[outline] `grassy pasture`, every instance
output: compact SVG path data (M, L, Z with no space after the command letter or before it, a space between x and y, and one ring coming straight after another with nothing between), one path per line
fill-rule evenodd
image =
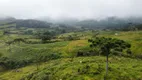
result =
M86 80L102 80L104 79L105 69L105 57L96 56L94 57L82 57L74 58L74 59L71 63L70 58L66 58L54 60L40 64L40 68L37 72L36 67L34 64L21 68L18 68L19 72L16 72L16 70L12 70L1 73L0 78L2 80L20 80L22 77L22 80L42 80L46 79L57 80L61 79L64 80L81 80L79 79ZM140 60L133 59L121 57L112 57L110 58L109 59L109 80L141 80L142 78L142 64L138 64L141 63L142 63L142 61Z
M31 53L32 54L36 53L32 50L38 50L42 52L44 56L45 55L49 53L61 53L63 57L64 56L66 56L67 57L73 54L77 53L77 51L81 50L85 50L89 49L89 44L87 40L88 39L92 37L94 33L90 32L92 31L87 31L85 32L81 32L62 34L62 36L67 36L73 34L83 35L82 34L85 36L80 36L81 40L65 41L56 42L52 43L42 44L25 44L21 43L20 45L14 44L15 45L11 45L11 48L13 52L10 53L6 50L10 47L8 46L4 46L4 44L3 42L7 40L11 40L15 38L27 38L31 36L27 35L19 35L13 34L9 36L3 36L0 38L1 42L0 45L1 47L0 52L7 56L14 58L18 58L22 59L21 57L25 56L26 56ZM141 41L142 34L141 36L142 32L142 31L138 31L136 32L132 31L128 32L108 31L100 31L98 36L102 36L107 37L116 38L124 40L132 44L131 51L132 49L133 55L142 55L142 46L141 48L142 44L142 39ZM32 41L37 41L37 42L41 40L33 39L29 39ZM119 35L115 35L116 32ZM85 37L86 37L86 39L82 38ZM15 57L13 56L17 56L18 57ZM59 37L61 36L60 34ZM18 56L19 56L20 56L19 58Z
M58 38L62 37L66 37L70 35L76 35L80 37L80 40L67 41L61 40L58 42L42 44L41 43L35 44L28 44L20 43L20 45L16 43L10 46L5 46L4 42L12 40L16 38L28 38L30 39L27 40L40 42L40 40L38 39L30 38L33 37L32 35L24 35L18 34L20 35L14 34L6 35L2 35L3 31L4 30L0 30L0 53L1 53L5 56L9 57L13 59L20 60L32 59L34 54L40 54L44 56L45 56L51 53L56 53L61 55L62 57L61 59L53 60L46 62L44 62L40 64L40 68L37 72L36 67L34 63L22 68L18 68L19 72L16 72L16 70L10 70L2 72L0 72L0 80L20 80L21 78L29 80L45 80L49 78L53 80L80 80L103 80L105 72L105 57L101 56L87 57L75 57L72 62L70 56L77 54L76 53L80 50L90 50L89 46L88 39L98 32L100 37L108 37L121 39L126 41L132 44L131 51L132 49L133 55L142 55L142 31L131 31L127 32L117 31L98 31L94 32L90 31L80 32L74 32L62 34L57 36ZM142 65L139 63L142 63L142 60L126 58L122 57L110 57L109 59L110 63L109 68L109 76L110 80L142 80ZM20 32L20 30L13 29L13 32ZM11 50L11 52L8 51L9 47ZM29 79L28 75L32 77ZM118 33L117 34L117 35L114 34Z

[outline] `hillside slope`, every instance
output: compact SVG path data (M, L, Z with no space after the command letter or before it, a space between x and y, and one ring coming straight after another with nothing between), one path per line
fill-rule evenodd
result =
M35 64L22 68L17 69L4 72L0 74L0 79L3 80L102 80L104 79L105 71L105 57L97 56L93 57L82 57L74 58L73 61L69 58L66 58L49 61L50 62L41 63L39 67L39 70L36 70L36 68ZM142 60L130 59L131 58L117 57L113 57L109 58L109 80L141 80L142 78L142 64Z

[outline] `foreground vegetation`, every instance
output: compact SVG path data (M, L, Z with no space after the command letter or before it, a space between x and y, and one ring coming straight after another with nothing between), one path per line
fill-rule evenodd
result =
M40 68L41 69L37 70L35 64L32 64L23 68L20 68L8 71L3 72L0 77L3 80L24 80L50 80L48 79L55 80L93 80L102 80L104 79L105 69L105 57L97 56L95 57L82 57L74 58L72 62L70 58L66 58L54 60L43 63L40 64ZM109 80L141 80L142 78L142 63L141 65L142 61L140 60L128 58L112 56L113 57L109 58L109 74L108 76Z

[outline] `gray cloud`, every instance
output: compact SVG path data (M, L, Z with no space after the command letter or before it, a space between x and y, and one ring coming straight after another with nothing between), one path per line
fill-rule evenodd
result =
M126 17L133 16L142 16L142 0L0 0L0 15L3 16L13 16L17 18L35 18L44 16L48 16L53 18L68 17L83 19L90 18L99 19L97 18L102 18L110 16Z

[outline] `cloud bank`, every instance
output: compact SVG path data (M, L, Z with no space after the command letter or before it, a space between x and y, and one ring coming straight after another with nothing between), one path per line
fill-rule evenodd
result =
M65 17L83 19L94 19L103 18L111 16L124 17L136 16L137 17L142 16L142 0L0 0L0 16L12 16L18 18L25 18L23 19L32 18L36 18L46 16L56 19L56 18Z

